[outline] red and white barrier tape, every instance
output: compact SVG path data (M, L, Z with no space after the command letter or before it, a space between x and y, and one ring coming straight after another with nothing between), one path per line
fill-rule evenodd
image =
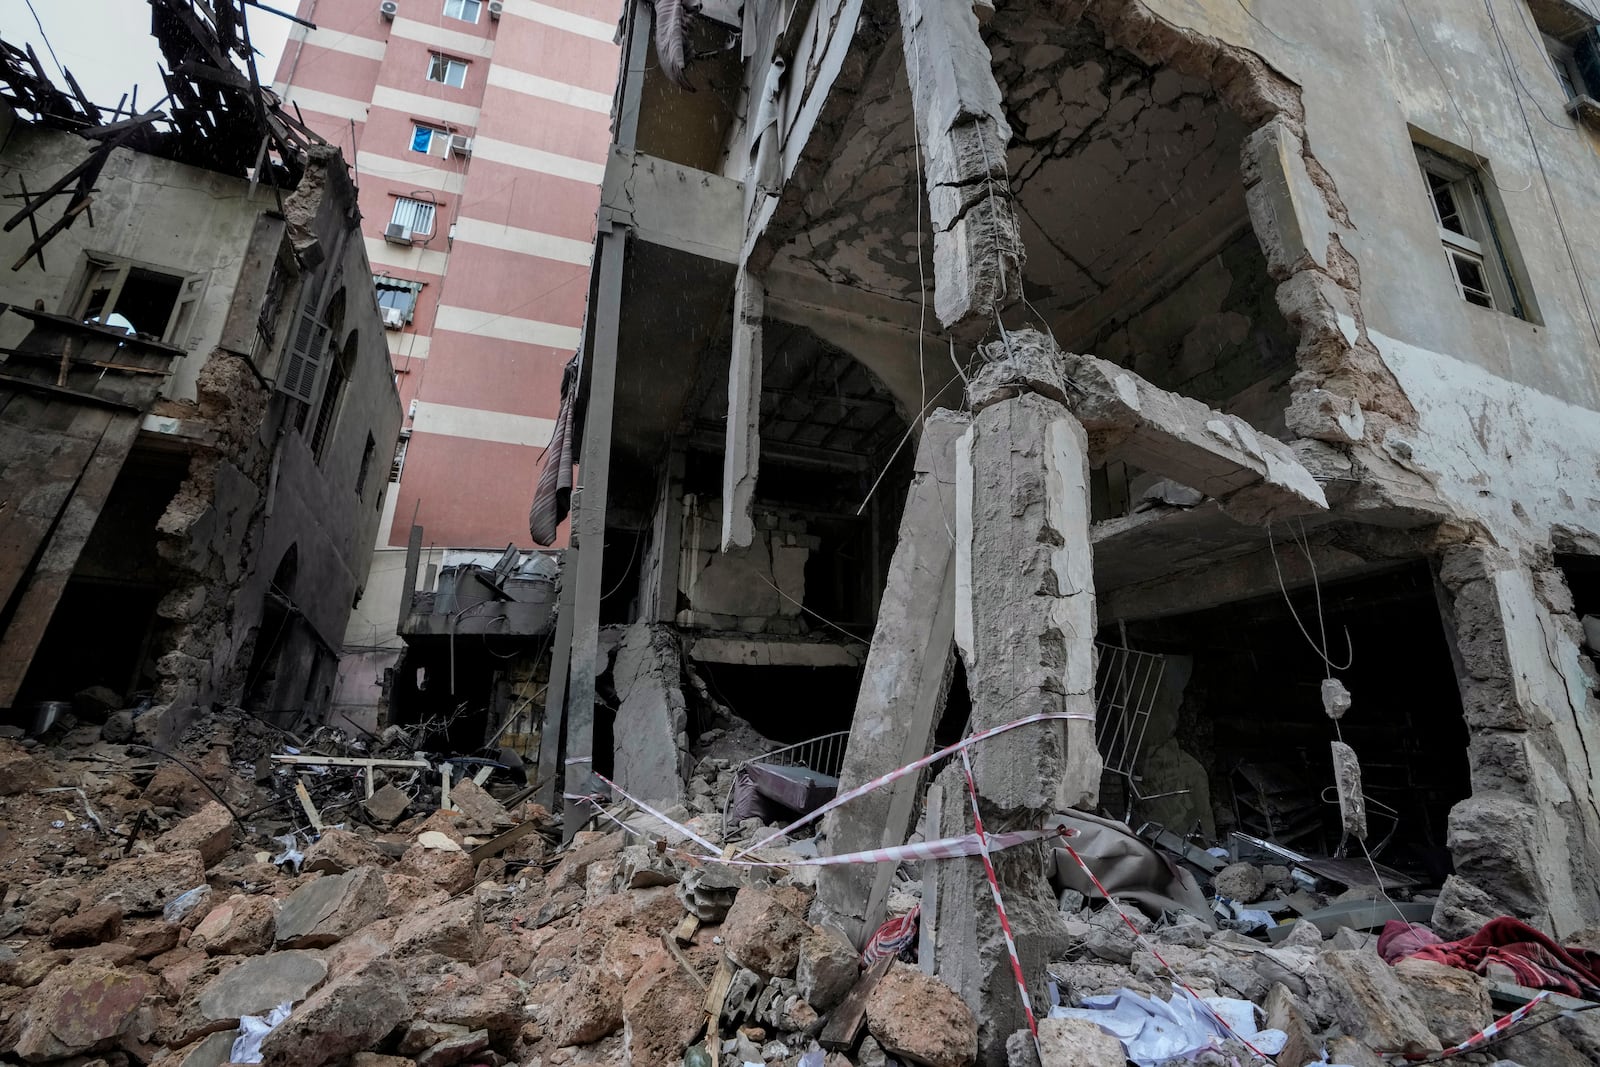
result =
M785 868L807 866L867 865L888 862L899 863L972 857L980 854L981 846L977 834L850 853L777 861L725 859L718 855L700 855L669 847L667 851L694 865L710 863L743 868ZM1019 831L987 836L989 851L998 851L1054 838L1075 836L1078 831L1065 827ZM626 824L599 805L593 797L565 793L566 799L589 802L601 816L629 833L643 837L649 836ZM617 789L622 796L645 810L668 827L690 837L694 837L692 831Z
M970 799L976 837L978 841L982 862L991 891L1027 1024L1041 1062L1044 1055L1039 1046L1038 1029L1020 960L990 854L989 840L984 830L980 813L977 792L968 754L964 748L960 752Z
M1094 716L1089 714L1056 712L1037 714L1000 725L973 735L837 796L832 800L797 820L740 851L736 856L743 856L817 820L846 803L921 769L942 758L957 752L963 752L972 745L1025 725L1045 721L1077 719L1094 722Z

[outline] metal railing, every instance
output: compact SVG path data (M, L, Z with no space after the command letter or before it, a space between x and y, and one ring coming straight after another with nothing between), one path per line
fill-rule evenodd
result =
M840 774L850 731L838 731L779 748L764 754L744 760L730 768L732 778L723 803L722 822L724 837L728 832L728 815L734 789L737 785L739 772L748 765L759 763L775 766L801 767L837 778Z
M1096 740L1106 772L1122 775L1132 781L1140 757L1152 707L1160 688L1165 666L1165 656L1096 641L1098 656L1096 684Z

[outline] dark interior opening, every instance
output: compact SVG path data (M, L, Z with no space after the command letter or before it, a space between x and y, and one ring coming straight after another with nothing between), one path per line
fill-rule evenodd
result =
M860 667L823 667L721 664L696 661L695 668L705 678L714 696L765 737L779 744L799 743L828 733L850 730L862 673Z
M1561 570L1573 599L1574 612L1580 619L1586 615L1600 615L1600 557L1557 553L1554 558L1557 567Z
M1193 657L1193 670L1179 705L1176 742L1204 767L1219 839L1235 828L1313 855L1332 855L1341 841L1329 743L1340 737L1358 753L1370 809L1368 847L1385 864L1435 880L1447 873L1446 822L1450 807L1470 794L1466 728L1446 634L1439 617L1430 568L1421 561L1385 573L1323 585L1320 602L1334 671L1353 696L1352 706L1337 724L1323 712L1320 686L1329 669L1300 630L1321 634L1316 590L1302 588L1291 595L1296 620L1280 595L1127 626L1127 644L1134 649ZM1138 787L1146 797L1172 787L1147 775ZM1121 634L1106 632L1101 640L1121 645ZM1361 849L1352 840L1348 851L1359 858Z

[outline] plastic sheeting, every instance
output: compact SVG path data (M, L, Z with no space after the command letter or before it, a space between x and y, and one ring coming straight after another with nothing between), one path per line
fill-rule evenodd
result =
M261 1046L263 1039L289 1016L292 1006L291 1002L283 1002L265 1016L245 1016L240 1019L239 1032L230 1052L229 1062L235 1064L258 1064L262 1062Z
M1216 997L1200 999L1175 985L1171 1001L1147 998L1125 987L1112 994L1086 998L1081 1008L1053 1007L1049 1015L1054 1018L1079 1018L1093 1023L1120 1040L1129 1059L1141 1067L1152 1067L1171 1059L1190 1059L1208 1049L1216 1048L1233 1035L1216 1019L1219 1015L1235 1033L1269 1056L1281 1051L1288 1037L1281 1031L1257 1029L1255 1006L1248 1001Z

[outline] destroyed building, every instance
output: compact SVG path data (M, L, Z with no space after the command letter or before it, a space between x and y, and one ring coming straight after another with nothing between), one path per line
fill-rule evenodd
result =
M1600 703L1582 620L1599 611L1600 277L1596 14L1571 0L1456 6L1437 0L1345 0L1322 4L1089 0L1007 5L842 0L798 5L630 5L582 352L579 489L561 599L540 775L548 799L563 764L570 797L590 766L630 795L665 805L684 799L708 707L731 709L778 746L848 731L838 788L862 783L960 736L1038 713L1072 717L1020 728L971 752L989 828L1021 829L1070 804L1209 844L1233 829L1303 854L1368 859L1344 838L1332 741L1346 742L1361 766L1373 857L1391 869L1568 934L1600 922ZM980 871L938 876L937 973L985 1010L982 1062L1020 1019ZM825 849L868 848L973 830L959 760L926 795L882 794L878 810L832 821ZM1036 978L1057 918L1023 858L1000 860L1023 962ZM820 898L866 935L883 887L827 874ZM942 826L928 812L943 783Z
M258 86L241 6L157 0L150 7L169 96L147 111L125 98L117 109L96 107L77 89L53 85L31 52L6 45L0 95L0 191L4 196L0 393L4 483L0 699L18 725L42 730L59 708L98 711L154 706L168 732L215 705L239 706L285 724L328 709L347 617L363 591L400 414L346 162Z

